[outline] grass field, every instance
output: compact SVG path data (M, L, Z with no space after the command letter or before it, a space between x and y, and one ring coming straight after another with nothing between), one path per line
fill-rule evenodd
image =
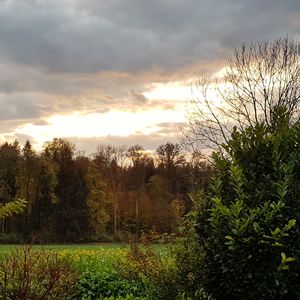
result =
M33 249L38 249L55 250L58 252L66 251L71 252L73 251L76 252L83 250L83 251L88 250L96 251L100 250L102 251L107 250L116 249L128 248L128 244L120 243L100 243L98 244L62 244L40 245L35 245L34 244ZM22 245L12 245L2 244L4 245L0 245L0 255L5 255L11 253L13 250L17 248L22 247Z

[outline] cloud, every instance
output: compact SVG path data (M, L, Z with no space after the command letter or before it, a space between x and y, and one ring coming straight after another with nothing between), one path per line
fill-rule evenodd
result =
M159 93L167 89L161 89L153 99L149 96L157 86L170 88L169 82L186 87L203 72L208 73L216 72L223 66L235 47L243 42L288 35L295 38L300 38L300 2L293 0L238 0L162 0L158 1L138 0L117 0L111 1L97 0L0 0L0 108L0 134L13 135L14 129L24 124L48 125L47 118L54 115L70 115L77 112L83 113L105 113L111 111L140 112L155 109L166 111L184 109L182 101L190 97L190 93L177 95L181 100L176 99L169 93L168 97ZM159 124L160 131L143 139L142 134L128 137L128 141L143 141L147 147L153 147L169 137L173 138L178 125ZM125 137L107 137L114 143L125 141ZM84 139L89 145L93 142L89 139Z
M142 94L136 92L135 90L131 89L130 90L128 94L129 98L134 102L132 103L143 104L144 104L148 102L149 100Z
M122 136L112 136L91 138L87 138L69 137L68 140L75 144L77 150L81 150L89 154L94 153L97 149L98 145L103 144L110 144L115 146L122 145L131 146L136 144L140 144L147 150L151 151L156 150L159 146L168 142L177 143L179 142L177 134L173 135L168 135L168 138L164 135L158 134L159 133L149 135L145 135L141 133L142 134L137 134L124 137Z
M173 70L192 63L196 60L212 60L218 57L227 57L234 47L243 41L274 35L290 33L298 35L299 26L291 25L291 20L300 9L299 4L293 0L283 1L279 0L251 1L214 0L208 1L200 0L174 0L150 1L144 0L112 1L70 0L18 1L3 1L0 5L1 26L0 31L0 51L5 58L16 63L33 66L48 72L57 73L86 73L108 71L119 71L132 72L144 70L157 66L164 69Z
M158 134L167 136L171 135L176 136L176 133L177 135L179 131L180 133L181 127L185 124L182 122L178 122L174 123L170 122L168 123L161 123L157 125L159 127Z

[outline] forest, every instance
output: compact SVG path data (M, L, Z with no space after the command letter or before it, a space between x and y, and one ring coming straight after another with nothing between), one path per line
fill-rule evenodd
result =
M23 213L2 221L0 241L7 243L29 242L33 240L37 243L109 241L126 241L140 237L146 234L158 235L164 233L176 233L179 219L191 209L191 201L187 194L207 185L212 172L212 167L199 152L194 153L192 157L188 157L178 144L167 143L158 147L154 153L146 152L140 144L129 147L121 146L99 145L96 153L88 156L77 151L72 143L65 139L56 138L45 144L43 150L38 154L28 140L23 146L16 141L12 143L5 143L0 146L0 202L4 204L16 199L23 199L27 201L26 209Z

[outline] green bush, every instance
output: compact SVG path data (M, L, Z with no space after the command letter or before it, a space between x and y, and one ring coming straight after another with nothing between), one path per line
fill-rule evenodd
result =
M209 231L210 235L203 240L203 246L205 253L203 260L205 271L204 275L206 287L217 299L283 299L289 294L290 284L289 266L295 264L295 257L286 257L292 255L289 233L295 226L296 222L294 218L286 222L285 215L284 195L287 191L283 189L279 195L277 202L265 202L261 205L250 209L243 200L246 195L239 191L240 195L229 205L223 204L221 198L217 196L212 199L213 204L210 210L210 216L208 220ZM236 167L232 167L232 175L236 180L232 187L238 191L241 187L240 170Z
M132 244L127 259L122 266L121 273L123 277L130 281L140 282L143 288L145 296L149 299L176 299L178 291L177 287L176 268L173 260L169 257L159 252L150 244L139 245L137 244Z
M74 296L74 299L123 299L127 299L126 296L130 295L138 297L141 293L142 288L139 282L130 281L120 275L116 270L112 270L109 272L98 272L95 270L87 270L83 273L82 273L76 287L77 292ZM132 299L134 298L127 298Z
M117 252L115 253L114 262L103 264L103 253L93 258L86 259L79 257L74 252L73 259L73 265L82 273L77 284L77 291L74 295L73 299L142 299L173 299L177 299L179 293L176 266L170 255L169 249L165 245L163 249L149 243L141 245L137 244L132 244L129 251L122 251L122 256L118 256ZM188 299L184 294L178 299ZM72 256L68 259L72 260Z
M183 219L179 227L179 231L181 235L174 252L176 264L177 276L178 299L191 299L196 300L213 299L204 290L203 286L201 284L204 280L203 275L203 256L204 252L198 241L196 228L195 226L198 215L197 214L198 209L203 209L205 205L205 200L203 192L199 192L190 194L190 197L194 204L195 209L186 216Z
M19 244L23 242L22 238L19 234L13 233L7 233L9 234L4 234L0 235L0 244Z
M227 153L223 154L217 153L213 155L216 175L210 190L203 202L202 207L198 207L195 219L196 236L194 240L198 245L192 252L198 251L199 288L210 294L217 299L300 299L299 273L300 243L300 128L300 122L289 125L289 121L284 109L279 108L273 113L276 120L271 127L262 124L246 129L241 133L235 130L229 142L223 146Z
M147 300L147 298L141 297L136 297L132 295L128 295L124 297L120 297L122 296L116 298L112 297L107 297L102 300Z

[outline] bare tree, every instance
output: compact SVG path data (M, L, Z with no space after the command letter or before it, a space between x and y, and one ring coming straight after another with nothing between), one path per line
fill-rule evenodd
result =
M285 108L291 122L299 119L300 86L300 68L299 45L296 41L285 38L280 38L273 41L268 41L246 44L235 50L233 57L228 61L228 65L225 69L225 74L223 78L208 78L203 77L194 85L193 90L197 96L191 102L188 113L188 124L183 130L186 138L185 140L189 145L216 148L228 140L235 126L241 131L248 127L253 127L257 124L263 122L267 126L272 126L274 109L281 107Z
M111 193L113 209L113 215L114 233L116 237L118 226L118 203L119 195L121 187L121 181L126 160L126 156L127 152L125 146L117 146L117 147L109 145L99 145L96 153L94 156L94 160L99 169L104 173L105 179L108 184Z
M135 145L130 147L127 151L127 156L131 161L132 165L132 169L135 170L134 175L138 175L136 179L139 183L139 187L136 189L140 190L143 185L144 187L145 179L145 169L143 168L139 168L139 166L142 166L145 159L144 149L141 145L137 144ZM134 198L135 202L135 210L136 228L136 232L138 235L139 231L139 227L140 201L140 196L136 193Z
M158 157L158 161L159 165L163 166L169 169L184 162L184 157L182 153L182 151L179 144L175 144L167 142L167 143L161 145L156 149L156 153Z

